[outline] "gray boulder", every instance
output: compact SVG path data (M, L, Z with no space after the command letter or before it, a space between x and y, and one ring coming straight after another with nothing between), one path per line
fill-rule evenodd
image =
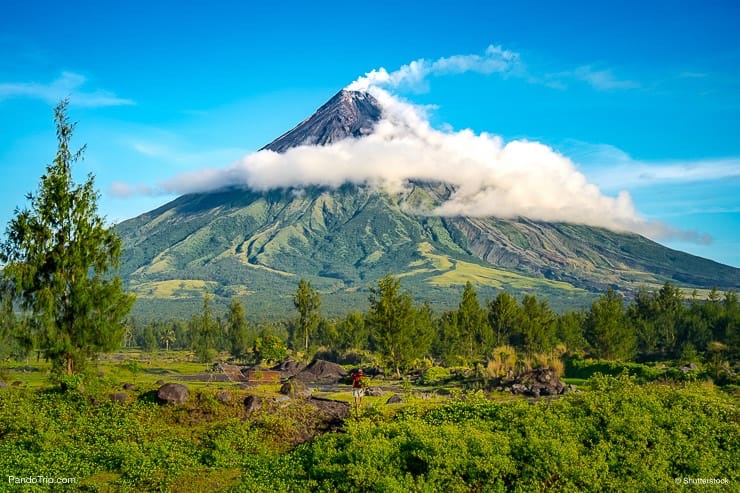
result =
M385 402L388 404L393 404L405 402L402 396L398 394L394 394Z
M232 400L232 395L230 392L226 391L220 391L215 396L216 400L222 403L227 404L231 402Z
M157 397L161 402L175 404L182 404L189 398L189 390L185 385L176 383L167 383L160 387L157 392Z
M113 402L124 403L128 400L128 395L124 392L117 392L110 394L109 399Z
M313 361L301 371L296 374L292 379L296 379L305 383L334 384L342 382L348 375L347 371L342 367L335 363L318 359Z
M346 402L322 398L313 397L307 401L307 402L317 408L327 416L332 419L337 420L342 420L348 418L350 415L350 404Z
M281 386L280 391L281 394L286 395L292 398L296 398L307 399L311 397L311 390L301 381L294 378L291 378Z
M381 396L385 394L385 393L381 388L377 387L367 387L365 391L365 395L370 396Z

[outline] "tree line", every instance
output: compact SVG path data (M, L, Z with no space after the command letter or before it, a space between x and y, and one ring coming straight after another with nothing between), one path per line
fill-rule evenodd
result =
M205 295L202 310L187 321L153 321L143 325L129 318L124 343L127 347L139 347L146 351L177 349L192 350L199 361L212 361L217 353L228 353L237 361L280 360L289 348L304 358L319 351L323 357L339 360L348 352L368 351L378 355L386 368L398 374L411 368L419 359L428 358L447 366L466 366L491 359L496 349L507 345L524 354L550 353L557 348L575 354L617 361L646 361L719 357L737 359L739 345L740 307L735 291L721 293L714 288L704 300L694 294L687 299L681 289L668 282L658 289L640 288L630 301L610 288L586 309L555 313L546 299L527 293L519 299L504 290L494 298L481 302L474 286L469 281L462 292L457 309L436 314L429 303L415 303L411 293L402 288L401 280L388 275L370 289L369 304L367 311L353 311L340 318L323 318L320 313L321 295L307 281L301 280L294 296L295 316L280 323L248 323L244 306L234 298L226 314L214 315L211 308L211 297Z
M587 309L555 313L546 300L527 293L520 300L504 291L482 304L473 285L469 281L463 290L458 307L435 316L428 303L414 304L410 293L402 291L399 280L389 275L371 289L369 309L365 313L353 312L337 320L318 320L313 343L339 352L355 349L366 349L378 352L388 367L395 370L408 369L412 362L427 356L448 366L465 365L490 359L495 348L508 345L526 354L549 353L559 346L571 353L612 360L662 360L713 356L718 353L727 358L737 359L739 347L740 306L736 292L730 291L721 294L714 288L705 299L700 299L695 292L687 300L681 289L668 282L658 289L640 288L630 301L612 289L608 289Z

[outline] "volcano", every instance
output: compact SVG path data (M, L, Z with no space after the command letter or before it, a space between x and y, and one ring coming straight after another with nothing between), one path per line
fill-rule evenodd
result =
M460 289L470 280L485 299L504 289L515 295L532 293L545 296L554 307L584 306L609 286L629 296L640 286L654 287L670 281L683 288L740 289L740 270L663 246L639 235L576 224L517 219L415 215L410 205L443 203L455 190L446 183L410 182L401 193L392 193L367 185L346 184L336 188L318 187L256 191L232 186L209 192L184 195L156 209L121 223L116 228L124 243L121 277L138 298L135 311L145 317L188 314L200 308L204 291L214 294L217 302L226 303L234 297L242 300L253 318L284 318L292 309L292 295L302 277L320 291L327 316L366 307L369 286L388 273L401 277L404 286L418 299L428 299L439 309L457 305ZM298 146L325 145L370 134L384 115L380 104L370 93L342 90L304 121L261 149L281 153Z

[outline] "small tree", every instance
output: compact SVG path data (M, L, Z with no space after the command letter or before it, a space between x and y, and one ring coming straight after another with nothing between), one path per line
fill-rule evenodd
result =
M301 330L304 340L304 349L308 354L309 344L309 335L317 326L320 319L319 315L320 301L319 293L313 289L310 283L304 279L301 279L296 293L293 300L295 308L299 311L298 329Z
M636 346L636 337L626 321L625 311L622 297L617 294L613 289L609 288L606 293L593 303L585 321L585 336L595 355L600 358L620 360L630 359L634 354Z
M243 305L237 299L233 299L229 308L228 321L227 320L230 348L230 352L233 357L237 359L243 358L247 350L248 336L248 328Z
M414 308L410 294L406 292L400 293L400 282L390 275L378 281L377 287L370 288L371 294L369 298L370 304L367 322L371 330L371 336L377 349L400 378L401 369L406 369L414 358L418 357L428 350L432 327L422 322L429 317L423 316Z
M161 343L165 345L166 351L169 351L169 347L171 343L175 342L176 340L175 332L173 327L169 326L170 327L164 327L160 335L159 339Z
M467 361L473 361L480 355L482 343L490 341L490 327L487 322L485 313L482 309L478 300L477 294L470 281L468 281L465 286L457 312L457 321L461 338L459 351L466 357Z
M283 340L276 336L271 334L265 334L255 340L253 351L259 362L271 362L283 360L287 354L287 349Z
M97 211L98 193L91 173L81 185L75 184L72 174L72 164L82 158L84 147L75 152L70 151L70 142L74 127L69 121L66 114L68 103L65 99L54 109L58 146L56 156L41 178L38 191L27 195L31 207L22 210L18 209L7 227L7 238L0 247L0 261L5 263L2 275L14 285L16 298L29 317L28 326L45 357L52 361L55 371L70 375L79 372L85 361L95 353L116 350L122 342L124 328L123 320L133 304L134 298L123 291L120 278L110 272L117 267L121 248L121 240L111 228L107 228Z
M497 295L495 299L487 302L488 310L488 319L489 325L492 329L493 344L497 347L509 343L509 338L518 328L519 321L521 316L520 312L520 308L517 300L506 292L502 291Z
M203 300L203 307L200 315L194 315L191 324L191 328L194 352L198 361L203 363L207 363L213 360L215 353L215 348L218 326L213 316L210 306L211 297L206 294Z

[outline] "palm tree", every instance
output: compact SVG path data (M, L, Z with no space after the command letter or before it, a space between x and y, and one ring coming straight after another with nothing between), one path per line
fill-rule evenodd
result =
M170 327L170 328L165 329L160 338L160 341L165 344L167 352L169 349L169 344L176 341L174 329Z

